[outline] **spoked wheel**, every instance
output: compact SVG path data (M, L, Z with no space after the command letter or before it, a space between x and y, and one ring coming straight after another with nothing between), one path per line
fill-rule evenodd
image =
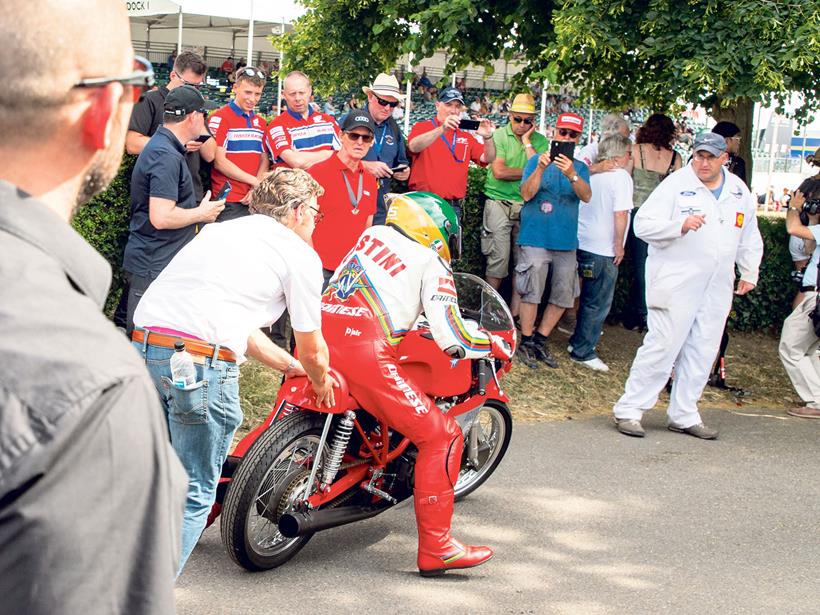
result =
M506 453L512 434L512 417L506 405L500 402L490 401L480 408L466 432L464 450L458 479L454 489L456 501L466 497L484 483L495 470Z
M284 419L267 430L257 439L236 471L227 493L221 518L221 530L224 547L235 562L250 571L266 570L282 565L296 555L313 535L290 538L285 537L278 531L278 522L281 515L294 509L295 504L303 497L319 444L323 419L323 415L298 413Z

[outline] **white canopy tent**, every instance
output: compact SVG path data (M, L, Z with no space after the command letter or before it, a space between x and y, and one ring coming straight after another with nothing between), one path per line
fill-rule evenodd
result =
M301 14L304 10L289 1L271 3L258 0L235 0L229 3L211 0L127 0L126 4L131 22L145 25L150 40L150 31L177 29L177 53L182 50L183 30L203 30L230 33L234 44L237 37L247 36L247 63L252 64L254 39L264 40L272 31L272 27L278 26L280 32L283 23L290 22Z

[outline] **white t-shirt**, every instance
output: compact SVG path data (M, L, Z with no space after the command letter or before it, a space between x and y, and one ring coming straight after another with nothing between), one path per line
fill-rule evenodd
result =
M805 240L797 236L790 235L789 240L789 251L793 261L797 261L804 260L810 257L810 254L807 254L805 250Z
M321 329L321 293L322 281L321 262L316 251L293 232L269 216L257 214L233 220L206 225L193 240L180 250L145 293L138 305L134 317L135 325L141 327L164 327L193 335L204 340L231 349L243 362L248 338L255 329L272 324L287 307L293 329L300 332L309 332Z
M583 147L575 157L589 166L597 162L599 147L599 141L590 142L590 143Z
M811 231L814 236L817 246L812 254L809 262L804 270L804 274L802 282L802 286L815 286L817 283L818 256L820 255L820 225L812 225L807 227Z
M632 178L626 170L618 168L612 171L590 175L590 186L593 195L589 203L580 203L578 226L579 249L598 255L614 257L614 212L623 211L631 211L633 204L632 200L633 190Z

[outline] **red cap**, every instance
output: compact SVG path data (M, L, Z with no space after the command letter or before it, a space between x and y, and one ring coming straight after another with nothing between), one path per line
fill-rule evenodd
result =
M584 119L579 115L572 113L563 113L558 116L556 124L556 128L573 130L577 132L583 132Z

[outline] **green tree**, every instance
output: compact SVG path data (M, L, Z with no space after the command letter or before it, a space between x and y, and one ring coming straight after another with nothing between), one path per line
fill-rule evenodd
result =
M518 80L533 78L573 85L585 96L594 96L597 105L614 109L634 104L667 111L679 103L701 104L717 118L735 121L744 131L748 161L754 102L785 102L793 91L804 94L804 104L796 114L804 119L817 108L820 79L820 0L518 0L303 0L307 10L287 40L288 67L301 69L317 79L325 91L337 90L359 85L394 64L404 53L413 52L416 58L425 58L441 48L448 53L448 72L458 70L470 63L487 65L496 58L523 58L528 64Z

